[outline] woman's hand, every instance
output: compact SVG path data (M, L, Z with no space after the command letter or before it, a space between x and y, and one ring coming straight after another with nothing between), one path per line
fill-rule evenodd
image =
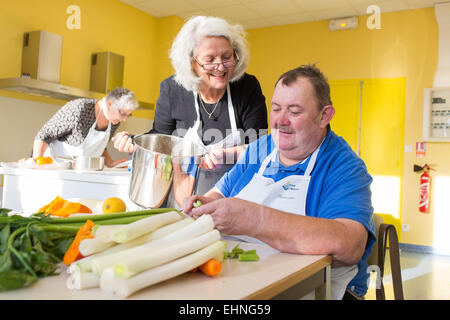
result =
M199 167L206 170L211 170L219 168L225 164L231 165L235 164L241 153L245 151L247 145L243 145L241 146L237 146L224 149L214 150L202 157Z
M119 168L122 168L128 166L126 165L128 164L123 162L125 162L129 161L125 158L121 159L113 161L112 161L106 164L106 163L104 164L108 165L106 166L110 168L114 167L119 164L122 163L124 163L123 165L124 166L119 166Z
M113 140L115 149L116 149L121 152L126 152L131 153L135 151L137 147L133 144L133 140L128 132L123 131L116 134L112 139Z
M224 163L224 150L214 150L209 153L205 155L201 158L201 162L199 165L200 168L207 170L212 170L220 168Z

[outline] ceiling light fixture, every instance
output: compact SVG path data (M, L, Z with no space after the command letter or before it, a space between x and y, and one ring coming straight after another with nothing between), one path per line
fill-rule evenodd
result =
M343 18L333 19L329 21L329 27L330 31L342 30L347 29L354 29L358 27L358 17L354 16L355 17L347 17Z

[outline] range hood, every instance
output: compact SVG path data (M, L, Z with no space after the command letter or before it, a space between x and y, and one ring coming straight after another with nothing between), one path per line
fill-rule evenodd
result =
M103 97L102 94L94 92L66 86L56 83L37 79L23 78L9 78L5 79L0 79L0 89L14 91L27 94L43 96L63 100L71 100L79 98L86 98L99 99Z
M0 79L0 89L5 90L13 91L25 94L43 96L68 101L80 98L101 99L107 94L100 92L97 88L86 90L67 86L59 84L60 75L62 44L62 37L42 30L25 33L23 41L22 62L21 77ZM139 109L154 109L154 105L149 103L139 101Z

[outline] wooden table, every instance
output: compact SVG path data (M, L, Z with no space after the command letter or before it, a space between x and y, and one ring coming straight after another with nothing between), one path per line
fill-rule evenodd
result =
M324 255L299 255L282 253L265 245L252 243L240 242L240 248L245 250L256 249L261 260L252 262L241 262L236 259L228 259L223 261L223 268L220 274L213 278L208 277L201 273L187 273L147 288L133 294L127 299L146 300L225 300L256 299L260 300L271 299L297 299L301 297L296 295L306 293L316 290L316 298L325 299L330 299L330 273L331 257ZM97 288L82 290L69 290L66 286L67 273L42 279L28 288L0 293L0 300L32 300L36 299L85 300L121 299ZM226 239L229 251L239 242ZM290 291L295 290L295 296Z

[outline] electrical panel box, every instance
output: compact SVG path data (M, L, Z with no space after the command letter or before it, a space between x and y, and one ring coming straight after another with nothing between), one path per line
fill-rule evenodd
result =
M442 87L438 88L425 88L424 91L423 127L423 141L438 142L450 142L450 87Z
M111 52L92 53L91 60L90 89L91 91L100 92L105 94L117 87L121 87L123 84L124 62L124 56L119 55Z

